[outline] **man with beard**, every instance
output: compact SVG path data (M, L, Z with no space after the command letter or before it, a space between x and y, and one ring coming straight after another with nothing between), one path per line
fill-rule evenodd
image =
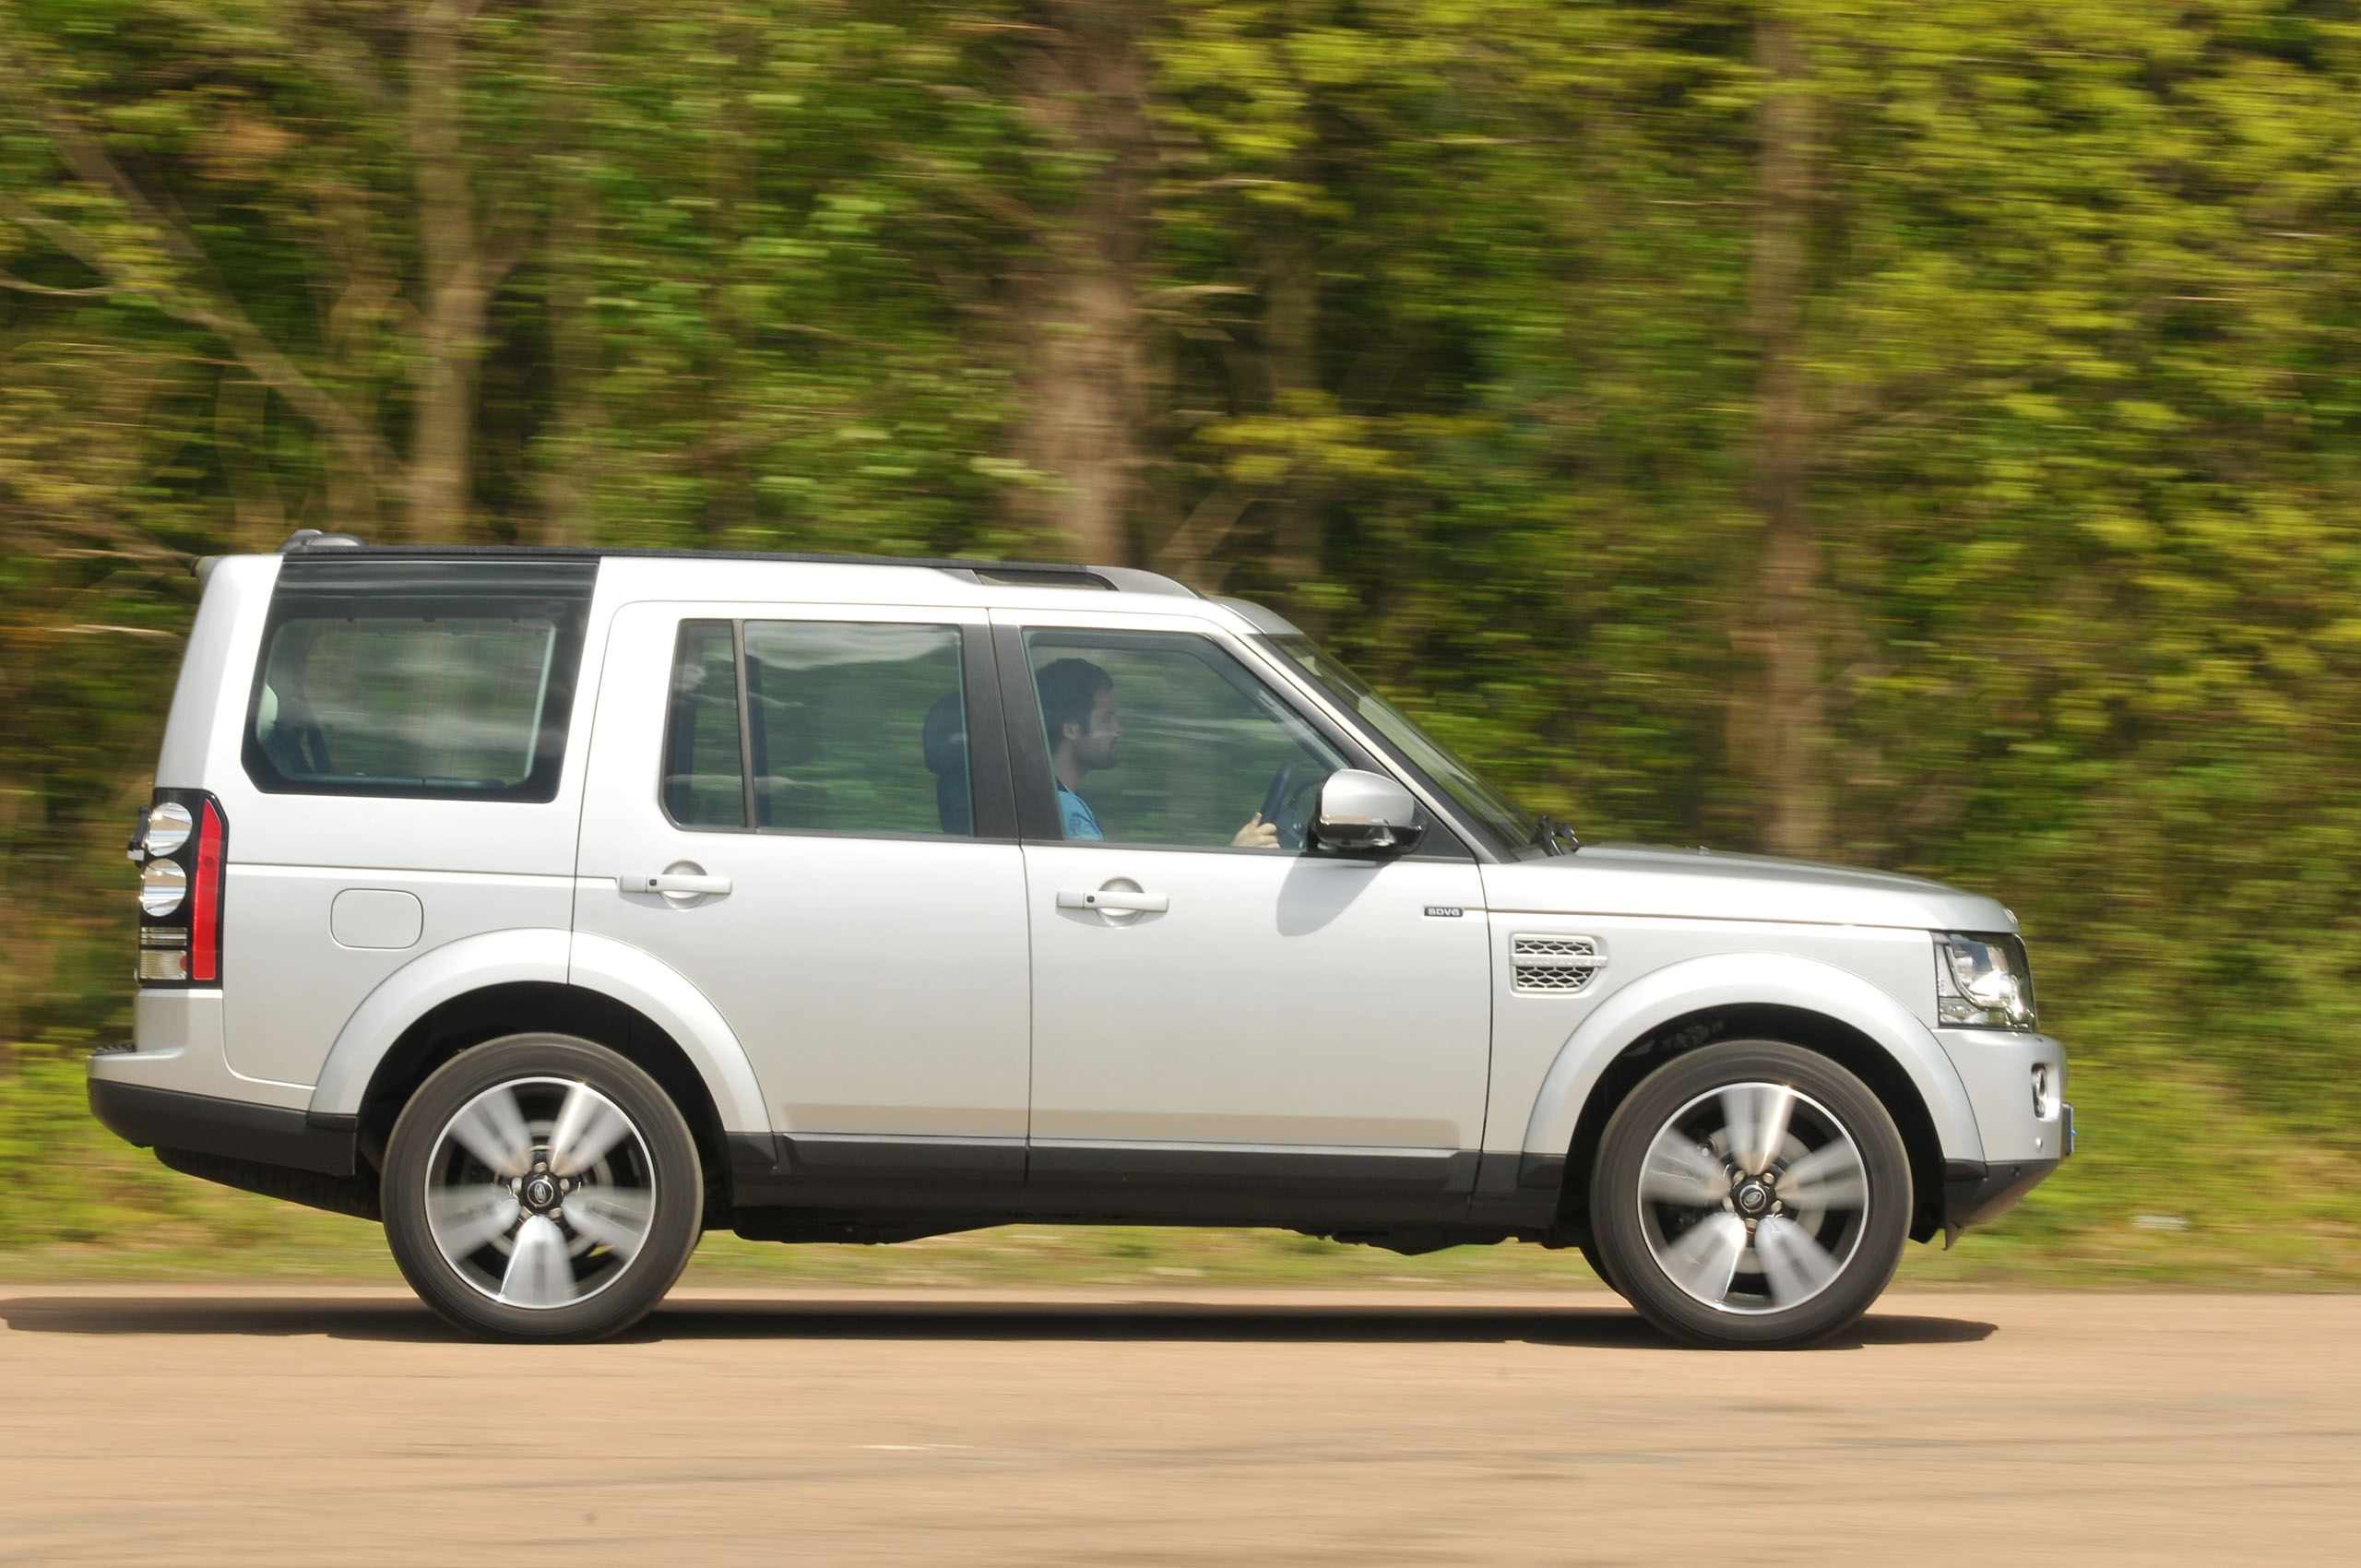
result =
M1114 703L1111 678L1101 667L1086 659L1070 657L1051 662L1038 672L1037 681L1050 746L1063 835L1067 840L1103 840L1106 836L1091 806L1078 790L1087 775L1116 766L1123 727ZM1277 849L1277 829L1258 813L1232 838L1234 847Z

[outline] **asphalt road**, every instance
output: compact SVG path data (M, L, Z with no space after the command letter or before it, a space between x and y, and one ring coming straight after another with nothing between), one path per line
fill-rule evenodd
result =
M2361 1557L2361 1296L1896 1293L1852 1337L1812 1353L1726 1355L1671 1348L1601 1294L693 1292L680 1295L629 1340L596 1346L511 1348L455 1341L407 1297L381 1291L6 1286L0 1302L0 1562L475 1563L554 1568L611 1563L1244 1564L2326 1563Z

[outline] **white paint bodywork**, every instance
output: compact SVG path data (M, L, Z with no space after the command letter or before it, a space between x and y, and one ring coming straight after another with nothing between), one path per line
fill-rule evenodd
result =
M1750 857L1600 845L1566 857L1484 867L1499 968L1489 1146L1535 1154L1564 1154L1591 1088L1623 1048L1680 1016L1710 1006L1781 1005L1825 1015L1867 1035L1903 1065L1926 1105L1946 1158L1986 1159L1983 1136L1960 1074L1935 1031L1931 930L2014 930L2014 918L1996 901L1916 878ZM1508 946L1516 933L1582 933L1604 940L1610 961L1585 992L1572 995L1518 995L1509 977Z
M1473 863L1335 861L1260 853L1055 844L1026 847L1034 960L1033 1139L1455 1151L1477 1146L1484 1112L1489 980L1481 917L1426 918L1425 906L1476 904L1481 890ZM1169 902L1169 910L1124 916L1057 907L1059 891L1094 889L1121 879Z
M158 767L159 784L212 790L230 822L224 991L145 992L136 1000L137 1050L93 1059L93 1076L333 1114L355 1113L385 1051L430 1007L511 980L586 986L637 1008L680 1042L731 1131L1564 1154L1586 1095L1615 1054L1661 1024L1703 1007L1755 1003L1805 1008L1845 1022L1893 1055L1920 1094L1950 1158L2054 1159L2060 1126L2026 1095L2030 1065L2064 1059L2038 1034L1934 1028L1930 929L2014 930L1994 901L1910 878L1739 857L1596 847L1548 860L1356 863L1077 845L682 832L657 807L657 771L671 636L681 618L820 616L1191 630L1215 636L1299 705L1356 731L1358 722L1261 651L1242 614L1191 596L991 586L921 567L610 557L597 581L558 797L545 804L265 795L245 778L240 740L278 557L236 557L216 564L192 634ZM1591 935L1609 956L1597 979L1576 994L1525 994L1513 984L1508 945L1517 933ZM336 940L335 900L354 889L416 899L418 937L400 947ZM1169 895L1170 911L1123 922L1055 906L1058 892L1119 878ZM686 909L614 882L682 861L731 879L732 892ZM1464 920L1426 919L1425 905L1462 906Z
M357 1114L376 1065L406 1028L433 1008L489 986L516 983L570 984L604 994L636 1009L673 1038L697 1070L728 1128L763 1127L763 1097L742 1049L716 1007L681 974L644 952L598 936L545 929L504 931L461 939L414 959L369 993L353 1013L328 1053L308 1109L329 1114Z

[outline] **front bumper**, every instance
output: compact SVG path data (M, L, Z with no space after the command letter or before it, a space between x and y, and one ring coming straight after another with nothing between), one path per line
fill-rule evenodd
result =
M1934 1034L1961 1079L1975 1118L1979 1147L1946 1149L1953 1158L1975 1159L1987 1165L2056 1163L2068 1154L2065 1100L2068 1090L2066 1048L2056 1039L2032 1031L1938 1028Z
M2057 1109L2057 1130L2050 1137L2058 1152L2056 1158L1990 1162L1955 1159L1945 1161L1942 1225L1948 1247L1967 1229L1987 1223L2005 1215L2075 1151L2073 1108L2061 1100Z

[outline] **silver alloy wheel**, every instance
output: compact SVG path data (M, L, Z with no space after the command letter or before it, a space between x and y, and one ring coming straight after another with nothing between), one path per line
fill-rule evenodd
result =
M478 1292L501 1304L544 1310L568 1306L600 1293L623 1274L647 1240L656 1218L655 1167L640 1131L613 1101L587 1084L563 1077L523 1077L495 1086L470 1099L445 1126L428 1160L424 1197L428 1230L450 1268Z
M1667 1119L1649 1145L1637 1189L1641 1226L1652 1255L1667 1278L1692 1300L1721 1312L1757 1314L1790 1310L1820 1295L1842 1275L1868 1229L1869 1196L1865 1162L1853 1136L1823 1105L1786 1085L1744 1081L1702 1093Z

